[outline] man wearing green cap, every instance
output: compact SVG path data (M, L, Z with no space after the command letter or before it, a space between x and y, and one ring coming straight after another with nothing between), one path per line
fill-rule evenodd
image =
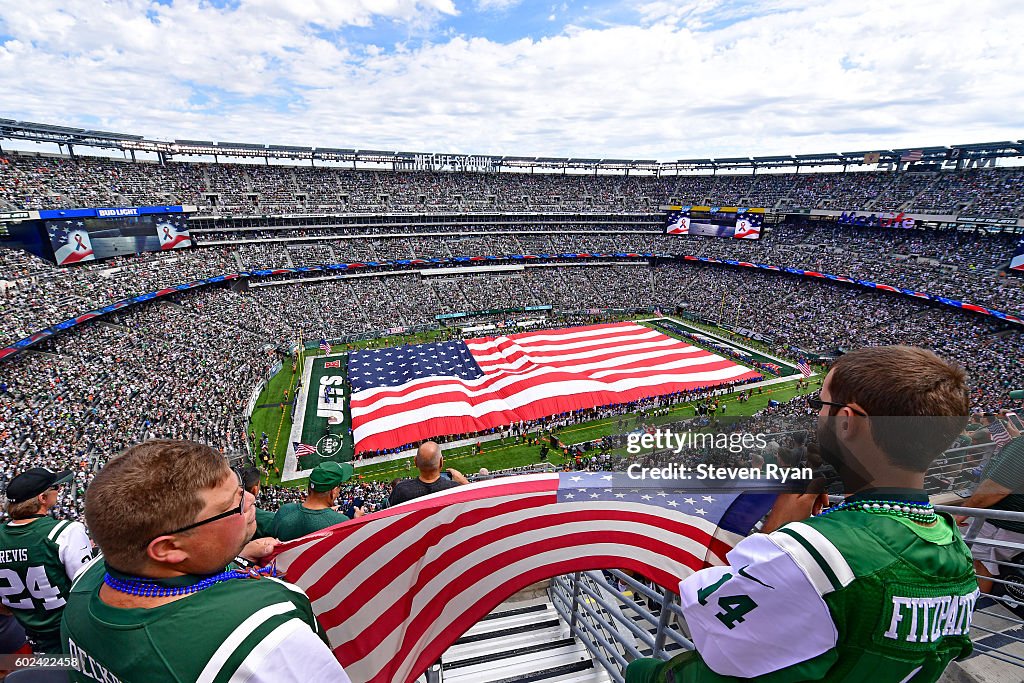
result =
M348 520L350 519L335 508L335 502L340 492L341 485L353 476L355 470L351 464L326 461L313 469L309 478L309 494L303 503L289 503L282 506L275 515L272 526L272 536L282 541L289 541Z

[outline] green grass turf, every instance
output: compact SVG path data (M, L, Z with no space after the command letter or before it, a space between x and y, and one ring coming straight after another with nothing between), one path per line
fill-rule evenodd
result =
M292 423L290 404L285 404L283 412L279 404L284 403L284 390L288 390L290 400L293 394L296 377L292 372L290 364L286 363L284 367L270 380L260 395L250 420L250 433L254 432L256 436L255 441L250 443L254 453L259 453L259 441L261 433L267 433L270 440L270 448L275 457L275 461L278 467L282 467Z

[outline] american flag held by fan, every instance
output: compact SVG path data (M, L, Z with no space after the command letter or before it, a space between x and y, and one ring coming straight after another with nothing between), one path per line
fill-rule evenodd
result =
M276 562L288 580L306 591L336 655L353 681L372 683L411 683L470 627L515 592L542 579L576 571L615 568L634 571L675 592L679 581L702 567L722 564L726 553L747 534L774 501L774 494L701 492L642 487L622 473L567 472L496 479L451 489L353 520L281 546Z

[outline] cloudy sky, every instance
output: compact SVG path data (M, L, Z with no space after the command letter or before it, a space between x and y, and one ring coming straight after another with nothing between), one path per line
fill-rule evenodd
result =
M0 81L5 85L0 117L132 133L163 140L192 139L430 152L655 159L827 152L1024 139L1024 44L1011 26L1024 26L1024 3L1017 0L559 0L0 0Z

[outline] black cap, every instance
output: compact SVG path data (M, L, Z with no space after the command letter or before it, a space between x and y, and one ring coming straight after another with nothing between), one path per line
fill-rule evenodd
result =
M7 498L10 503L20 503L31 499L53 487L71 480L75 474L71 471L55 472L45 468L32 468L14 477L7 486L6 493Z

